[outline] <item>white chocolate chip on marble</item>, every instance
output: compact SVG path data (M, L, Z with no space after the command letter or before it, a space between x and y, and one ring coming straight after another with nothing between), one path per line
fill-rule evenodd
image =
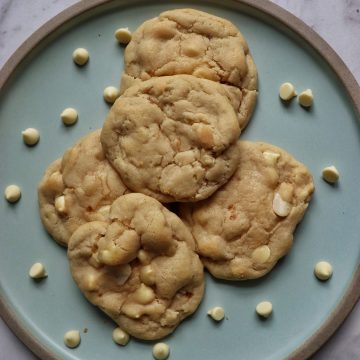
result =
M264 151L263 154L263 156L268 163L272 165L276 165L277 162L280 157L280 155L281 154L268 151Z
M60 116L62 121L65 125L72 125L76 123L78 119L78 112L73 108L68 108L64 109Z
M207 314L214 320L216 321L220 321L224 319L225 313L223 308L218 306L216 307L214 307L208 310Z
M45 268L43 264L38 262L39 263L34 263L31 267L29 271L29 276L34 279L40 279L48 276L47 275Z
M115 328L112 333L112 338L114 342L120 345L124 346L128 343L130 338L128 334L120 328L118 327L119 328Z
M295 98L296 94L295 89L293 84L289 82L286 82L282 84L279 89L279 95L281 99L286 101L291 100L294 96Z
M68 330L64 335L64 342L66 346L70 348L74 348L78 346L79 345L81 340L80 336L80 332L77 330Z
M331 264L325 261L320 261L315 265L314 272L315 276L320 280L325 281L329 279L332 275L333 273L333 269Z
M120 93L118 89L116 87L112 86L109 86L105 88L103 92L103 96L105 101L110 104L113 104L120 95Z
M261 264L266 262L269 258L271 254L271 252L269 246L265 245L263 245L258 247L253 251L251 256L254 261L255 262Z
M66 207L65 200L65 196L63 195L56 198L54 204L56 211L61 214L65 214L67 212Z
M170 350L169 346L165 343L158 343L153 346L153 352L152 350L153 356L156 360L164 360L168 358L170 351Z
M256 307L256 311L259 316L266 318L270 316L272 312L273 308L272 307L272 303L268 301L265 301L258 303Z
M22 136L23 140L26 145L32 146L38 143L40 137L39 132L37 129L33 128L28 128L23 131L22 132Z
M336 183L338 180L340 175L338 171L334 165L326 167L322 170L322 175L323 179L329 183Z
M86 64L88 62L89 58L89 53L86 49L82 48L78 48L76 49L75 49L72 55L73 59L73 60L77 65L82 66Z
M286 217L290 212L292 207L290 203L287 202L282 199L279 193L275 193L272 204L273 210L275 214L281 217Z
M300 105L304 107L310 107L313 103L313 94L311 89L307 89L299 94L298 99Z
M15 185L10 185L6 187L4 193L5 198L8 202L13 203L17 202L20 199L21 195L21 191L19 186Z
M122 44L127 44L131 41L132 35L128 28L120 28L115 31L114 35L118 42Z
M155 294L152 288L149 287L143 284L141 284L139 288L133 293L133 299L137 302L144 305L152 302L155 298Z

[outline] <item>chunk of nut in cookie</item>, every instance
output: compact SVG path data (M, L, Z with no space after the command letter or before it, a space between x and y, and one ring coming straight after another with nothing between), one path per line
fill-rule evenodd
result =
M290 212L292 207L291 204L286 201L284 201L279 193L275 193L272 204L273 210L275 214L281 217L286 217Z

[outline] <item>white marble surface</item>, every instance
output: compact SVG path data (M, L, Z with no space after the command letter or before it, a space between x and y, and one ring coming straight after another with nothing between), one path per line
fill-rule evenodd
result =
M338 53L360 83L360 0L271 0L300 18L322 36ZM0 0L0 69L17 48L30 34L55 15L69 6L77 2L77 0ZM337 332L313 358L315 360L360 360L360 304L359 302L346 321ZM37 358L14 336L0 318L0 360L33 360Z

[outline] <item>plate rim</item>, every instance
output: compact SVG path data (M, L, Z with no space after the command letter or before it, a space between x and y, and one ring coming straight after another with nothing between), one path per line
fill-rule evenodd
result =
M232 2L252 8L280 22L305 41L324 59L334 72L345 88L358 115L360 115L360 96L355 95L360 93L360 87L353 75L341 58L323 38L296 16L276 4L266 0L231 0ZM114 3L118 0L88 0L79 2L67 8L49 20L29 36L8 59L0 71L0 91L4 88L15 70L28 55L37 46L48 36L67 22L88 11L108 3ZM327 340L331 337L344 321L360 298L360 263L355 271L347 289L335 309L330 313L320 328L316 331L304 342L293 351L286 359L291 360L300 360L307 359L322 347ZM62 360L52 350L42 343L27 329L9 303L5 301L5 296L0 292L0 315L10 329L35 355L44 360ZM212 2L208 0L201 0L205 2Z

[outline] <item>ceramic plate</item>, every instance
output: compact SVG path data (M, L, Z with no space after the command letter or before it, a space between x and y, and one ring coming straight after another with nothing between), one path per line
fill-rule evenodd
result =
M36 186L49 163L63 154L64 150L90 131L101 127L109 108L102 98L103 89L109 85L118 85L123 65L124 48L116 43L113 34L117 27L127 27L134 31L143 21L171 8L193 7L226 18L239 27L248 41L259 72L259 96L256 111L242 138L269 142L284 148L309 167L314 176L316 191L305 218L297 229L293 249L268 276L256 281L240 282L222 282L206 276L206 294L197 312L165 340L171 346L171 360L184 359L261 359L304 358L316 350L342 321L357 299L359 290L354 283L359 280L360 220L358 208L360 202L359 179L360 130L355 102L359 93L356 83L334 52L314 33L298 20L279 8L264 1L237 2L228 0L200 2L182 1L165 2L103 1L95 0L79 4L52 20L17 51L1 73L0 122L0 165L1 189L14 182L22 188L22 197L18 204L10 205L4 200L0 202L1 242L0 259L1 313L12 328L43 359L151 359L152 343L133 340L125 348L114 345L111 335L114 325L106 316L86 301L75 285L70 275L65 249L57 245L42 228L38 213ZM286 107L278 98L278 86L285 81L291 81L299 91L311 87L315 98L313 107L307 112L294 100ZM313 275L314 264L323 258L333 264L334 274L329 282L320 282ZM321 180L321 168L335 164L342 176L338 186L332 186ZM20 132L26 127L36 127L42 138L37 146L30 148L23 145ZM63 345L64 332L70 329L81 329L82 344L72 351ZM64 127L58 116L65 107L75 107L79 113L79 122L73 127ZM38 261L45 263L49 276L44 281L34 282L28 276L29 266ZM264 299L273 302L274 314L263 322L255 315L255 305ZM80 69L72 61L72 52L77 46L89 49L90 62ZM206 314L207 310L216 305L224 306L227 319L216 325Z

